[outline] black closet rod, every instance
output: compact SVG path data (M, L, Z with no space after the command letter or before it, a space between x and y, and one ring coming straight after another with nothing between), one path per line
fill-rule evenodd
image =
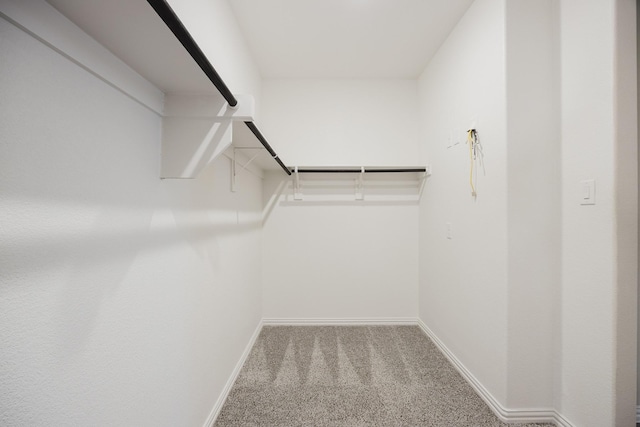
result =
M291 175L291 171L284 164L280 159L254 123L250 121L245 121L246 126L250 129L255 136L269 153L273 158L288 175Z
M364 173L415 173L426 172L426 168L392 168L378 169L374 168L368 169L364 168ZM362 169L308 169L300 168L296 171L299 173L363 173ZM295 173L295 168L290 171Z
M166 0L147 0L152 7L169 28L215 86L231 107L234 107L239 103L222 79L175 13ZM290 171L282 162L252 121L245 121L245 123L265 148L288 175L292 175Z
M164 0L147 0L148 2L196 62L225 99L233 108L239 103L207 58L168 3Z

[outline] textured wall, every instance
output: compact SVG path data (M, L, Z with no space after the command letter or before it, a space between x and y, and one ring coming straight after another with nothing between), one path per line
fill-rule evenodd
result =
M558 2L512 1L500 3L477 0L428 66L421 79L426 156L434 165L434 176L425 190L420 215L420 316L487 389L507 408L555 409L574 425L597 426L632 425L635 365L637 213L635 99L636 87L633 1L586 2L563 0ZM480 175L477 201L468 196L468 157L455 144L449 149L450 129L475 124L479 130L485 154L486 175ZM581 180L596 180L596 205L582 205ZM453 239L446 240L445 222L452 223Z
M502 404L506 402L507 314L507 167L505 59L505 5L503 1L477 0L470 8L430 63L420 79L421 119L424 131L423 144L424 157L434 165L434 173L426 185L420 208L420 283L419 287L420 317L456 356ZM466 129L477 127L485 155L484 160L486 175L481 169L478 174L476 200L471 196L469 150L466 144ZM451 223L452 239L447 238L446 223Z
M511 0L506 3L506 53L508 189L507 213L508 217L508 390L507 407L512 408L552 408L554 404L554 383L559 355L560 290L561 278L561 198L559 90L558 38L556 1L550 0Z
M229 193L229 160L222 158L195 180L159 181L160 118L1 18L0 21L0 98L3 102L0 117L0 352L0 424L8 426L29 425L203 425L260 319L261 181L241 171L239 192Z
M419 139L417 81L409 79L267 79L263 84L264 107L262 116L265 134L277 144L277 151L290 166L336 165L373 166L413 165L418 161Z
M416 232L418 224L418 206L416 202L406 203L355 201L353 196L354 182L332 181L328 185L346 186L350 201L336 197L335 193L323 196L322 201L292 201L292 189L288 185L269 202L264 227L264 255L263 259L264 313L265 318L318 318L322 319L371 318L415 318L417 314L417 279L418 241ZM269 176L265 183L264 195L272 194L282 183L281 174ZM303 187L303 197L309 198L309 187Z
M322 195L313 194L317 181L310 181L308 174L302 184L303 201L292 201L291 186L284 187L282 195L275 196L282 176L273 176L265 182L266 205L273 204L265 219L264 234L265 249L264 266L264 315L273 318L368 318L415 317L417 313L417 198L402 193L417 193L414 183L391 182L385 191L370 182L376 178L367 174L364 185L365 201L356 201L354 177L324 176L318 190ZM264 133L277 142L277 151L290 166L386 166L418 164L418 101L416 80L265 80L263 87ZM372 194L379 190L389 193L372 202Z
M594 426L627 425L615 422L616 324L619 320L616 304L616 271L615 152L614 69L616 28L615 23L615 0L588 3L572 0L560 1L561 44L562 172L562 261L562 385L561 398L562 412L577 425ZM580 206L580 180L596 179L596 205Z

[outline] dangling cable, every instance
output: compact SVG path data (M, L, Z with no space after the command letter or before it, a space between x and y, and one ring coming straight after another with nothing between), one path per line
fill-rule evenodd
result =
M475 138L476 140L475 133L476 133L475 129L471 129L467 131L467 142L469 146L470 164L470 176L469 180L471 189L471 195L476 198L476 191L473 180L473 175L475 159Z

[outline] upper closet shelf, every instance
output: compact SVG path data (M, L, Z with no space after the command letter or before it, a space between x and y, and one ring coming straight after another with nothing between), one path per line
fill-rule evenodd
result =
M232 142L232 121L243 121L263 147L288 175L292 174L278 156L257 127L253 120L255 108L253 98L239 102L238 98L232 93L170 6L165 0L148 0L148 2L177 38L226 101L228 105L225 110L219 110L215 117L216 121L206 135L204 140L209 140L207 147L203 150L201 145L196 147L195 156L196 162L208 164L230 146ZM171 155L165 160L163 151L163 174L174 170L180 173L181 168L192 166L193 160L187 163L177 162ZM181 117L176 124L167 124L171 133L173 127L180 131L186 131L187 126L197 125L190 117ZM184 147L176 140L181 138L175 134L165 140L163 132L163 144L171 145L172 151L178 150L184 153ZM196 170L186 169L189 175L199 172L200 168ZM197 143L198 138L190 139ZM235 110L244 109L239 113ZM187 149L187 153L193 151Z
M260 169L280 168L289 176L297 168L286 166L254 122L255 110L253 96L232 93L166 0L149 0L145 2L125 0L96 1L76 0L49 0L45 2L15 2L0 0L3 5L3 15L44 40L78 64L144 106L160 115L162 120L161 178L194 178L205 167L223 153L234 158L236 153ZM323 167L306 168L298 167L298 173L362 173L362 167L346 168ZM365 168L364 173L427 173L424 167L394 167ZM39 25L47 21L56 22L62 30Z

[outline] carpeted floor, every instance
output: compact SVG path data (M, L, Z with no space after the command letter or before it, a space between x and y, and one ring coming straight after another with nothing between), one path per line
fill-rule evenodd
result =
M215 426L405 426L459 427L507 426L496 418L486 405L417 326L266 326L262 330L216 422ZM527 424L527 426L541 426L544 424Z

